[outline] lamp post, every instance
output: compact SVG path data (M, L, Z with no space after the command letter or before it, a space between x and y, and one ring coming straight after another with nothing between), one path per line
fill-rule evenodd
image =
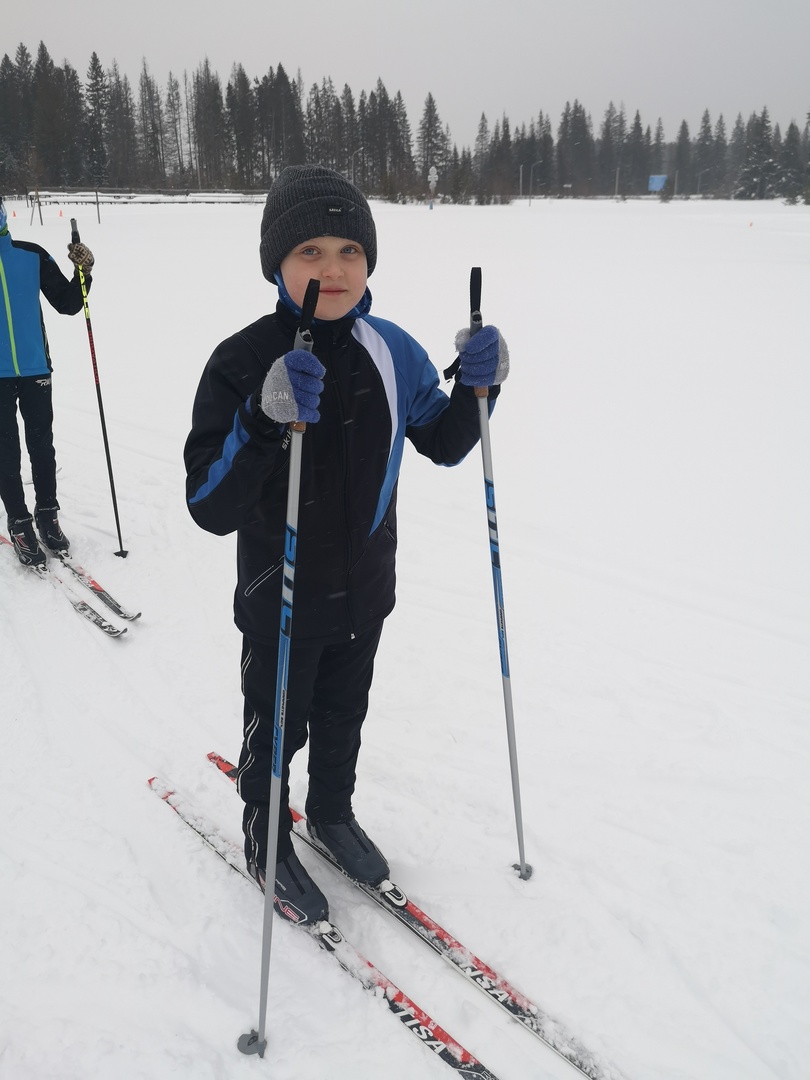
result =
M533 190L533 179L534 171L535 167L543 163L542 159L541 159L532 164L530 172L529 206L531 205Z
M354 185L355 182L355 159L356 155L362 152L365 147L361 146L351 154L351 180Z

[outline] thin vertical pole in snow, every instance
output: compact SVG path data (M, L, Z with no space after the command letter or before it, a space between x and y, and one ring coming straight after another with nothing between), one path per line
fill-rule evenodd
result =
M532 867L526 863L513 706L512 699L503 590L501 572L499 540L498 536L489 423L488 387L476 387L475 392L478 402L486 504L489 529L490 547L497 625L498 630L509 756L519 853L519 863L513 865L522 880L528 879L532 873ZM474 335L482 327L481 305L481 268L475 267L471 269L470 286L470 334Z
M270 786L267 848L258 1029L242 1035L237 1042L238 1049L245 1054L257 1054L263 1058L266 1045L266 1021L275 893L275 873L282 778L284 727L286 712L297 538L301 470L302 436L306 429L305 422L296 421L290 424L291 436L288 493L276 692L272 770ZM317 305L320 284L312 278L307 288L302 308L301 322L294 347L312 352L314 342L309 328Z
M123 547L110 451L105 418L90 315L85 277L82 266L77 266L78 270L91 357L104 447L119 547L115 555L124 558L129 554ZM71 240L73 244L79 243L80 239L76 219L71 219Z

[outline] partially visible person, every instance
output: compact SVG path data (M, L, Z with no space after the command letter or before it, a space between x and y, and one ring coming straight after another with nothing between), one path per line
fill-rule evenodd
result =
M28 566L42 565L47 560L34 528L34 521L43 544L52 551L67 551L70 543L61 528L58 518L51 379L52 365L40 300L40 291L57 312L74 316L84 306L78 267L84 273L86 290L90 288L94 257L84 243L68 244L68 257L75 266L72 278L67 278L47 251L35 243L13 239L9 233L6 208L0 196L0 282L3 303L0 312L0 496L6 511L10 538L20 562ZM24 422L25 440L31 466L36 503L33 517L26 504L21 473L21 447L17 417L17 408Z

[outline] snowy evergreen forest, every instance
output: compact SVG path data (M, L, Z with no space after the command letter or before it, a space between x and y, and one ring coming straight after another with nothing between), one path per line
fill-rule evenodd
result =
M810 203L810 112L798 123L792 118L785 131L771 121L767 105L746 120L739 113L732 123L705 110L695 131L683 119L677 132L666 134L660 119L651 126L636 112L611 102L598 120L577 100L567 103L557 123L542 111L516 125L505 115L493 120L481 114L474 147L458 147L433 95L428 93L415 131L399 91L391 95L380 78L373 89L356 94L347 84L339 92L328 76L306 88L300 74L292 78L281 64L252 79L239 62L234 64L226 84L205 59L193 73L169 74L162 87L144 59L136 86L114 60L108 69L93 51L84 80L69 60L57 65L42 41L34 57L23 43L0 63L0 190L21 193L44 187L265 189L283 166L310 161L333 167L353 178L368 194L397 201L424 194L430 167L439 173L438 195L455 203L505 202L519 196L633 196L647 193L649 175L668 175L664 197L675 195L747 199L782 198Z

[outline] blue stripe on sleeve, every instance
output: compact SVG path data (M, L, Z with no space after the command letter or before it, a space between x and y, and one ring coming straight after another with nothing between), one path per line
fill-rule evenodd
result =
M249 440L249 436L242 423L237 412L234 420L234 424L223 445L223 451L221 457L214 462L208 471L206 480L189 500L189 505L194 505L209 496L225 478L231 470L235 458L239 452Z

